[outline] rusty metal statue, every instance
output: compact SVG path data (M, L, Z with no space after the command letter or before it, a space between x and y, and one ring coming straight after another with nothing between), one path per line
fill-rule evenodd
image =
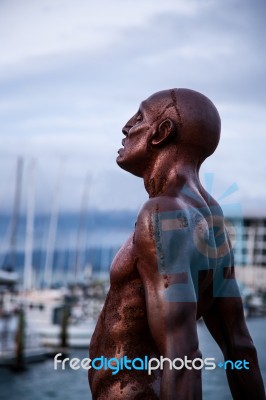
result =
M195 91L186 89L172 89L156 93L141 103L139 110L126 124L123 129L122 147L118 152L117 163L123 169L143 179L149 198L140 211L133 234L118 252L111 266L110 279L110 289L90 344L90 359L103 357L113 360L109 366L120 360L149 359L162 357L171 360L179 359L178 368L172 368L166 359L162 369L154 368L150 372L125 365L115 375L110 368L89 369L89 378L93 399L98 400L149 400L158 399L167 400L184 399L202 399L201 372L202 361L199 347L196 322L201 316L224 354L225 359L233 363L244 359L249 368L227 368L226 372L233 399L265 399L264 390L255 348L245 323L242 302L235 279L232 249L224 223L222 211L219 205L202 186L199 179L199 170L203 161L215 151L220 137L220 117L213 103L203 95ZM184 358L190 361L189 367L182 367Z

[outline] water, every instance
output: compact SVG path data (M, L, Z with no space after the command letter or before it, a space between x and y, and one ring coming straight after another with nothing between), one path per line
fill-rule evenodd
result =
M207 371L203 371L203 399L228 400L232 399L227 382L225 372L223 369L216 368L215 370ZM255 319L248 319L247 322L248 327L257 350L261 371L265 386L266 382L266 352L265 354L266 338L265 334L266 326L266 318L259 318ZM217 363L224 360L222 354L216 343L211 336L203 323L198 326L198 332L200 344L200 347L204 357L215 357Z
M91 396L87 380L87 372L81 369L75 371L70 369L54 371L53 366L53 360L51 359L41 363L31 364L24 373L15 374L6 369L0 369L0 400L46 400L50 399L63 400L90 400ZM204 371L203 376L203 400L230 400L231 396L228 387L224 370L218 368L210 371ZM266 339L265 335L266 325L266 318L248 319L248 325L258 352L261 370L263 375L264 383L266 382L266 357L265 353ZM204 357L215 357L216 361L223 360L222 355L217 346L208 332L204 324L199 324L198 329L201 350ZM72 351L70 355L72 357L84 358L89 357L85 348L84 350Z
M81 276L78 277L81 282L84 282L83 274L85 266L89 264L93 266L93 273L97 275L102 272L108 273L111 262L114 256L121 245L127 238L133 229L136 216L134 212L105 212L91 211L81 222L80 215L76 213L71 214L67 213L63 213L58 216L58 221L55 240L48 246L51 253L52 277L52 284L55 286L69 284L74 278L74 268L78 261ZM12 267L19 275L23 282L23 270L25 261L26 217L22 215L18 221L18 226L15 233L16 239L16 245L12 252L11 240L12 236L12 219L10 215L0 214L0 268ZM46 262L49 231L50 215L40 215L35 215L34 228L34 239L32 255L33 279L35 287L42 287L44 283L44 270Z

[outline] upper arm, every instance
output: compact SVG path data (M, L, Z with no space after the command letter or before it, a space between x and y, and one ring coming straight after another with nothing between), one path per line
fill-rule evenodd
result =
M136 226L135 235L135 245L137 257L137 266L145 289L146 303L149 327L153 337L161 353L171 355L185 355L197 348L196 315L196 297L190 271L189 259L185 256L189 249L184 249L186 233L182 232L178 234L175 223L169 223L169 216L159 201L153 199L144 206L139 215Z

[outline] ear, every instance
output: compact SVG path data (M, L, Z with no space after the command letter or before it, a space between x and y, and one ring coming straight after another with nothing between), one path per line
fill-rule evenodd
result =
M162 122L160 124L157 128L155 132L153 134L151 140L151 144L155 146L161 146L167 143L172 136L172 135L174 131L174 125L171 119L167 118Z

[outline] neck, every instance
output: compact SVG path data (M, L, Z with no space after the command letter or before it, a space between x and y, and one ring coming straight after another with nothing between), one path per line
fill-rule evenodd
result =
M199 163L190 159L190 157L177 158L173 163L171 158L168 153L165 157L158 157L150 168L145 173L143 177L146 190L148 193L150 198L158 196L177 196L179 191L184 185L197 186L200 184L198 173L199 173ZM169 160L171 160L171 166L169 169Z

